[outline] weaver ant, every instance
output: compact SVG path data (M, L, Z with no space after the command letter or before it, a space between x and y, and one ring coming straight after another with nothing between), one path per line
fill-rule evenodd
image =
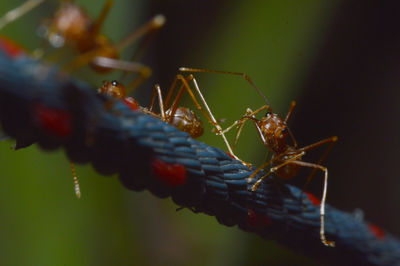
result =
M52 47L57 48L67 46L78 52L78 56L64 66L64 68L68 73L87 65L91 66L93 70L99 73L104 73L114 69L119 69L128 72L138 73L140 77L132 83L132 87L135 88L151 75L151 69L143 64L130 62L119 60L120 52L137 40L143 36L148 35L148 37L135 52L133 59L137 60L140 52L154 34L165 24L165 17L162 15L156 15L149 21L134 31L118 43L114 44L104 35L99 32L113 4L113 0L106 0L102 10L97 19L93 20L82 7L70 0L60 0L60 6L54 14L52 18L46 20L44 24L39 28L40 35L46 39ZM19 17L43 2L45 0L29 0L20 6L10 11L0 19L0 28Z
M178 105L185 90L186 90L197 108L216 129L223 139L231 155L235 158L239 160L234 154L226 138L222 129L213 115L204 97L201 92L197 82L193 75L189 75L185 78L184 76L177 74L170 87L165 100L163 99L160 86L158 84L154 86L152 96L148 107L140 107L141 111L155 117L176 127L182 131L189 133L192 138L200 137L204 133L203 125L201 121L193 110ZM126 97L126 90L123 84L116 81L107 82L106 80L98 91L100 93L107 94L115 98L119 98L127 102L135 102L136 110L139 105L137 101L130 97ZM194 85L194 89L197 93L206 111L201 106L189 84L191 80ZM154 109L156 101L156 97L158 101L160 111L158 114ZM174 99L173 100L174 91L178 86L178 82L182 83Z
M65 44L77 51L80 55L65 66L66 71L75 70L89 64L95 71L100 73L107 72L112 69L118 69L126 71L139 73L140 76L131 87L136 87L151 75L151 69L139 63L133 63L119 60L119 56L120 52L141 37L148 34L157 32L165 23L165 17L162 15L156 15L149 21L134 31L118 43L114 44L104 35L100 34L100 30L113 4L113 0L106 1L100 14L96 20L92 20L88 15L84 9L70 0L63 0L59 8L55 13L54 17L47 23L47 27L44 27L45 31L44 35L51 45L57 48ZM138 49L133 57L137 59L139 53L142 49Z
M326 240L325 233L325 219L324 221L328 176L328 169L320 164L337 140L336 136L330 137L304 147L299 148L293 134L287 125L296 103L293 100L284 120L278 114L273 113L269 103L266 98L246 74L233 72L208 70L202 69L180 68L180 71L197 72L206 72L237 75L242 76L249 82L264 99L267 104L254 111L249 108L246 111L245 115L223 131L225 133L232 129L233 127L238 126L238 129L232 149L235 147L245 122L248 120L252 121L256 128L258 134L263 143L272 153L272 158L260 166L250 175L249 180L253 179L259 171L270 165L271 165L268 173L257 180L253 186L251 191L256 191L261 182L273 172L280 178L285 179L289 179L296 175L301 167L313 168L313 170L307 179L306 185L310 182L316 171L320 170L324 172L324 182L323 193L320 206L320 238L322 243L326 246L333 247L336 242ZM311 163L302 161L302 157L310 150L314 149L328 143L330 143L326 150L317 163ZM255 115L265 110L267 111L264 117L257 119ZM287 143L289 135L292 142L292 144Z

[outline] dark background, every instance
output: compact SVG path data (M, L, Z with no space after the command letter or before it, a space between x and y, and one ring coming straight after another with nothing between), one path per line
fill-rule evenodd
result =
M146 50L144 60L154 71L153 78L135 91L142 103L148 102L152 87L155 82L167 89L180 66L246 72L268 97L274 111L284 116L292 99L298 103L289 125L301 147L336 134L340 140L323 164L329 167L328 203L347 211L363 209L365 218L399 237L400 216L397 207L399 203L400 180L397 175L399 162L397 154L400 144L396 137L400 129L397 122L399 91L399 3L371 1L251 1L135 1L120 0L115 3L103 31L116 42L157 13L167 16L167 23L155 40ZM218 224L214 218L184 210L179 212L170 200L159 200L147 192L135 193L124 189L116 179L99 176L88 166L77 166L83 196L79 201L75 198L68 162L62 152L44 153L34 146L17 152L10 150L11 142L1 142L0 147L1 182L0 187L0 231L3 239L0 250L1 264L28 265L144 265L208 265L311 264L310 260L281 248L272 241L267 241L233 228L227 228ZM255 109L264 104L252 87L240 77L203 73L195 75L215 116L226 119L225 128L241 116L247 107ZM41 20L53 12L55 2L43 5L7 27L1 33L20 42L31 51L40 46L42 41L34 33ZM257 165L264 160L266 151L250 122L239 142L237 153L241 158ZM224 148L222 141L211 133L209 127L201 141ZM310 190L320 197L322 188L322 175L318 174L310 185ZM101 8L100 1L80 1L95 17ZM82 71L80 75L95 86L108 77L95 75L85 76ZM8 1L0 3L1 15L22 1ZM292 182L302 187L309 170L301 172ZM306 161L316 161L323 149L311 152ZM186 98L185 105L190 106L190 101ZM130 58L128 50L124 58Z

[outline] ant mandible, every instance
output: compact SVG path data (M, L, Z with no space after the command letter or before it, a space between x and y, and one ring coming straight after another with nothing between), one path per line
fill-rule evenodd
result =
M264 99L267 104L254 111L248 108L244 116L222 132L226 133L234 127L238 125L238 128L233 147L234 149L245 122L249 120L253 122L256 128L258 134L263 143L273 154L272 159L266 162L260 166L250 175L249 180L253 179L259 171L270 165L272 165L268 173L257 180L253 186L251 191L256 191L261 182L271 174L269 173L274 173L280 178L285 179L289 179L296 175L301 167L313 168L313 170L307 179L306 184L308 184L317 170L324 171L324 183L322 197L320 207L320 237L321 241L325 246L334 247L336 242L327 240L325 234L325 208L328 180L328 169L320 164L322 161L337 140L337 136L330 137L299 149L295 139L287 124L295 106L294 100L284 120L278 114L273 113L269 103L266 98L246 74L242 73L201 69L185 68L180 68L181 71L198 72L206 72L237 75L242 76L249 82ZM302 162L302 158L308 151L329 143L330 143L326 150L317 163ZM258 120L255 115L267 109L265 116ZM292 141L292 145L288 143L289 135Z

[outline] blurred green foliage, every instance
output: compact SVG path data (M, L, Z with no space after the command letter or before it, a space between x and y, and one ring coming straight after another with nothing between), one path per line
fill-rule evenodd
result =
M176 207L170 199L160 200L147 192L135 193L123 188L116 177L109 178L100 176L87 165L77 167L82 193L81 200L75 199L69 163L62 151L43 153L36 145L16 152L11 149L13 141L2 141L0 145L0 194L0 233L2 237L0 252L0 264L5 265L256 265L269 263L274 265L297 264L311 264L310 260L286 250L271 242L233 228L220 226L214 218L184 210L176 212ZM234 71L247 73L268 97L275 111L285 114L291 100L299 93L296 88L320 41L336 1L307 0L303 1L244 1L234 1L220 11L216 24L206 30L203 41L183 51L185 66ZM255 109L265 104L252 87L241 77L201 73L196 76L210 106L218 118L226 118L225 127L241 116L248 107ZM103 31L114 40L119 40L154 14L147 14L147 1L117 0L111 12ZM35 31L39 23L53 12L58 2L47 2L21 19L7 26L1 33L21 43L31 51L41 45L41 40L36 36ZM238 153L243 159L258 164L264 159L265 150L250 124L239 142ZM103 1L79 1L94 17L100 11ZM208 127L206 136L200 139L206 143L224 148L221 140L213 135ZM15 7L24 1L1 1L0 15ZM91 83L105 79L96 75L87 78ZM188 39L197 32L182 32Z

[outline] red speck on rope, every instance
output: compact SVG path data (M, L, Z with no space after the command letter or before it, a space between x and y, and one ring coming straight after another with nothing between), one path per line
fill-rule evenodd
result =
M47 107L41 104L36 104L34 107L34 113L37 124L49 133L50 133L58 137L67 137L71 135L72 131L72 118L70 114L63 110L52 108Z
M317 197L312 194L308 192L304 192L307 196L310 201L313 205L318 206L322 203L321 202Z
M379 239L383 239L385 236L385 232L379 227L378 226L373 224L369 224L369 228L372 233Z
M3 36L0 36L0 49L4 51L6 54L12 58L14 58L19 56L25 52L24 48L15 42L8 38Z
M154 173L157 178L165 184L172 187L180 186L185 184L187 180L186 171L186 170L183 165L177 164L170 164L158 159L153 159L152 164L153 173Z

